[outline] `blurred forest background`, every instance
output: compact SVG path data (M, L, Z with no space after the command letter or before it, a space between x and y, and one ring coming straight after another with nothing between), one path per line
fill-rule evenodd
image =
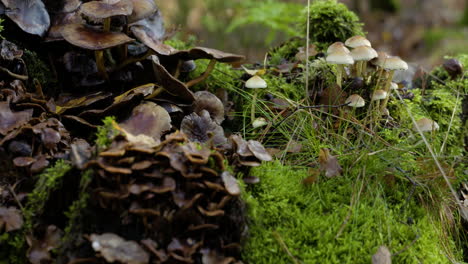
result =
M306 0L173 0L158 2L165 18L166 27L177 31L178 36L185 40L191 40L195 35L197 44L246 55L250 62L260 62L270 48L275 46L294 36L305 36ZM365 25L365 30L375 49L389 52L400 56L411 62L427 67L440 63L444 55L453 55L461 53L468 53L468 1L464 0L339 0L352 10L356 12Z

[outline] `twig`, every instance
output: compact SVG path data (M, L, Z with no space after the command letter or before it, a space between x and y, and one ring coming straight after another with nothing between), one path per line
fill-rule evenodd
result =
M273 230L273 235L280 245L281 247L287 254L292 260L295 264L296 264L303 263L297 259L289 250L287 246L283 240L282 239L278 232L274 231Z

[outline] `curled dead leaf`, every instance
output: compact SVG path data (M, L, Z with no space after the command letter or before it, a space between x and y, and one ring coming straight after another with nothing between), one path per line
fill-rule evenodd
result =
M338 176L341 174L342 170L341 166L340 166L336 157L331 155L329 150L325 148L321 148L319 154L318 161L320 165L321 170L325 172L325 176L330 178L333 177Z

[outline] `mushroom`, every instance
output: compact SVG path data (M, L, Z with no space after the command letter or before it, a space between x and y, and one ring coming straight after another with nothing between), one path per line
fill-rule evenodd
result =
M263 89L267 87L267 84L265 80L264 80L259 76L257 75L255 75L246 81L245 86L247 88L251 89L255 89L253 93L252 101L251 114L251 121L252 123L255 119L255 106L257 94L257 89Z
M46 33L50 25L50 18L44 4L41 0L28 1L22 0L1 0L1 1L9 11L4 13L13 21L24 31L28 33L37 35L42 36Z
M330 54L335 52L339 50L342 50L346 52L346 53L350 53L349 49L341 42L335 42L329 46L327 50L327 54Z
M354 61L351 55L350 55L344 50L339 50L335 52L330 54L326 57L326 61L330 63L337 64L338 68L337 75L337 85L341 87L342 76L345 72L344 65L351 65L355 62Z
M353 108L359 108L365 106L365 101L360 95L356 94L352 94L346 99L345 104Z
M439 129L439 125L434 121L428 118L422 118L416 121L415 125L413 125L413 130L417 132L417 131L426 132L431 131L435 131Z
M354 116L356 108L360 108L365 106L365 101L360 95L356 94L352 94L345 100L345 104L353 109L351 115ZM343 134L343 135L346 139L346 136L348 129L347 130L349 122L346 122L345 128Z
M110 32L111 18L117 16L127 16L131 14L133 10L133 3L129 0L119 0L117 1L92 1L85 3L81 5L80 11L84 16L88 17L93 21L103 21L103 32ZM101 75L107 79L108 79L105 70L103 72L103 65L100 67L98 62L98 68ZM98 58L103 56L103 51L97 51L96 57ZM101 64L105 64L103 60Z
M355 67L356 69L356 76L359 77L363 77L366 75L366 71L367 61L369 61L374 58L378 56L376 51L372 48L368 46L359 46L355 48L350 53L356 63Z
M349 47L354 48L361 46L366 46L371 47L371 44L369 40L362 36L354 36L349 38L345 41L345 45Z
M128 22L131 23L144 19L150 16L155 13L158 9L156 5L154 0L130 0L132 3L133 7L133 11L129 17L128 15Z
M96 65L97 63L98 70L102 76L107 79L107 74L105 68L103 54L102 50L117 46L134 41L134 40L123 33L111 32L106 32L94 29L85 25L79 24L70 24L63 27L62 31L62 35L65 40L73 45L86 49L93 50L95 51Z
M402 60L398 57L390 57L385 60L382 66L384 69L389 71L385 86L384 85L384 89L388 94L390 91L391 83L393 78L394 72L397 70L407 70L408 66L406 62ZM389 98L388 96L383 102L381 106L382 109L385 108Z
M104 1L92 1L85 3L81 5L80 12L87 17L88 17L93 21L99 21L103 20L103 30L107 32L110 28L111 17L120 15L127 16L132 14L133 9L133 5L131 1L127 0L121 0L112 2Z

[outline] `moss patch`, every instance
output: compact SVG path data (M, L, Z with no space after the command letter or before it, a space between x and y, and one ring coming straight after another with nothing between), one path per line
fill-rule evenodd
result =
M263 165L252 171L253 175L260 177L261 183L249 190L245 196L249 204L250 220L250 239L247 243L244 257L248 263L292 263L292 259L278 240L279 236L291 254L304 263L370 263L371 257L380 245L386 245L393 253L402 252L392 258L395 263L451 263L445 254L444 246L453 249L454 243L450 240L442 245L440 226L429 217L424 209L413 198L407 205L404 200L408 194L408 187L406 182L397 182L391 189L382 182L371 180L379 177L377 165L363 173L362 169L351 171L343 177L324 180L310 186L302 186L301 181L309 175L306 169L283 166L277 162ZM408 224L408 217L412 218L413 224Z

